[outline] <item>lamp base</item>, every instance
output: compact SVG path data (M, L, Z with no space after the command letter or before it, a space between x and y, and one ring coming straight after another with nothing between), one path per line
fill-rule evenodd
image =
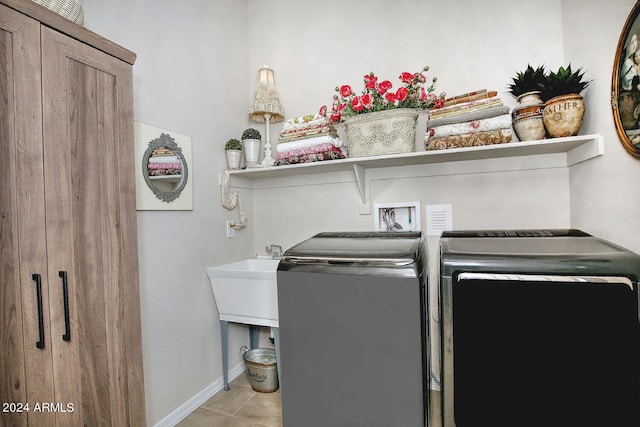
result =
M274 166L275 164L275 159L272 158L272 155L270 147L265 146L265 156L261 162L261 166L265 167L268 166Z
M266 131L265 133L266 135L265 148L264 146L265 152L264 157L261 163L262 166L272 166L276 163L272 156L270 138L269 133L270 121L271 115L268 113L264 114Z

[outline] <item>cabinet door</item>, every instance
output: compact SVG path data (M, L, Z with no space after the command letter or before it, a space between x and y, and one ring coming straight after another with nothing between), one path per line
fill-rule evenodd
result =
M48 262L50 283L58 277L59 285L49 287L52 338L58 345L54 347L54 372L56 402L75 404L72 414L58 414L58 420L80 416L84 425L139 426L145 424L137 254L133 130L132 66L50 29L42 27L42 53L44 137L44 160ZM65 280L68 291L66 309L63 288Z
M49 401L53 398L52 357L49 327L44 198L41 96L40 83L40 24L0 4L0 151L3 160L0 169L0 402L0 426L51 425L51 415L27 410L23 405Z

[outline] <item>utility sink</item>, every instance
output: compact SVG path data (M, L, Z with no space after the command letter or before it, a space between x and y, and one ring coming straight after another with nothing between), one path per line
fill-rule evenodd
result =
M207 273L209 277L219 314L220 320L232 322L275 327L279 326L278 317L277 290L276 276L279 260L267 258L251 258L240 261L213 267L207 268Z

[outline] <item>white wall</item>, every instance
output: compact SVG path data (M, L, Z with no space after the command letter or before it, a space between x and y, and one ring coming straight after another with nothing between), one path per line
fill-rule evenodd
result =
M233 0L175 2L164 0L142 1L114 0L108 1L84 0L86 27L137 53L138 57L134 67L134 119L192 137L193 163L190 167L193 184L193 211L138 211L138 219L146 397L148 424L154 425L221 376L220 335L216 309L205 269L210 266L244 258L251 250L252 242L249 230L232 241L225 238L225 220L237 220L237 214L221 207L217 183L219 171L226 167L223 146L227 138L238 137L248 122L246 115L249 76L246 3ZM238 349L249 340L245 328L234 326L230 332L230 349ZM230 356L230 367L241 362L239 352L234 350ZM248 198L243 203L252 212L252 201Z
M357 90L362 89L362 76L371 71L394 82L402 71L418 71L425 65L431 66L428 77L438 76L436 92L444 91L451 95L482 88L497 90L507 105L514 106L516 101L505 91L516 71L524 69L527 64L562 65L563 53L561 3L557 0L515 4L506 0L495 0L484 2L447 2L402 0L397 2L356 0L352 1L328 0L310 10L294 0L282 0L276 3L248 0L250 17L249 56L250 69L257 69L264 62L274 67L281 101L288 117L318 112L320 106L330 103L336 86L348 83ZM568 176L564 170L523 172L514 176L506 173L453 176L435 176L397 181L383 179L371 183L371 203L420 200L423 204L452 203L455 228L484 227L569 226ZM373 228L373 215L359 215L359 201L352 178L350 183L279 189L254 190L254 203L262 209L256 216L255 249L259 250L264 244L275 242L287 247L319 230ZM298 185L296 179L289 179L290 185ZM281 129L281 123L273 126L276 131ZM310 217L306 212L317 213ZM424 133L424 125L418 130Z
M283 0L276 3L249 0L250 26L249 48L250 66L255 69L264 61L274 67L283 105L288 117L314 113L323 105L330 103L336 86L349 83L356 91L362 90L362 76L372 71L397 85L397 76L404 71L414 72L429 64L428 78L438 76L436 93L443 91L451 95L484 88L497 91L506 105L515 106L515 99L505 92L516 70L522 70L529 64L556 67L563 63L563 51L561 3L557 0L515 4L507 0L476 2L399 1L395 2L358 0L347 2L336 0L325 1L311 12L294 0ZM515 172L467 173L464 165L413 167L415 177L393 180L394 171L387 171L370 182L370 203L421 201L422 229L426 231L425 205L430 204L452 204L454 228L565 228L570 226L569 174L564 168ZM270 242L281 243L285 248L320 231L335 230L368 230L374 228L374 219L370 209L365 215L360 214L360 201L353 178L341 177L331 184L300 186L298 178L277 179L277 187L254 190L254 205L261 208L256 213L255 250ZM438 240L432 237L427 240L430 257L430 283L436 284ZM431 311L436 316L437 286L431 286ZM426 127L423 123L418 129L423 134ZM432 332L436 334L437 326L434 322Z
M640 205L640 192L634 187L640 180L640 161L634 159L625 151L616 134L610 103L611 80L614 64L614 57L619 38L627 17L635 3L633 0L618 0L610 2L591 1L588 8L580 0L565 0L563 4L564 18L565 47L567 59L571 59L577 64L583 64L594 81L588 91L588 109L584 124L586 133L597 132L605 138L605 156L573 167L571 171L571 221L573 226L607 239L640 253L640 217L638 209Z
M205 267L263 253L265 244L278 243L286 248L322 230L364 230L373 228L373 215L362 215L354 178L348 173L336 174L334 183L302 186L298 177L278 179L276 186L241 191L249 216L249 225L232 240L224 236L224 220L237 218L235 213L221 209L217 173L225 167L222 146L226 139L240 134L249 124L245 114L253 95L257 69L266 63L276 70L276 81L287 117L312 113L331 101L335 85L348 84L360 88L362 76L370 71L393 81L401 71L417 71L425 65L432 66L428 76L438 76L437 89L451 95L482 88L498 90L507 106L516 103L505 91L516 71L538 63L554 69L569 62L583 66L595 83L584 93L588 110L583 133L601 133L605 139L605 156L570 168L474 173L455 174L457 165L416 167L413 176L396 181L375 173L370 185L371 203L418 200L423 204L452 203L455 228L578 227L639 251L640 218L636 213L640 195L627 188L639 178L640 164L625 153L617 140L609 106L609 89L616 41L634 0L618 0L602 3L596 0L542 0L537 2L401 0L327 0L323 2L236 0L173 2L165 0L111 1L83 0L87 27L139 54L134 70L135 119L192 136L193 140L194 211L182 212L139 212L139 224L147 409L149 424L153 425L222 375L219 351L219 328ZM232 350L247 339L246 329L238 327L232 332ZM429 252L437 254L437 239L429 238ZM271 133L274 142L282 124L274 124ZM239 362L239 355L232 354L231 365Z

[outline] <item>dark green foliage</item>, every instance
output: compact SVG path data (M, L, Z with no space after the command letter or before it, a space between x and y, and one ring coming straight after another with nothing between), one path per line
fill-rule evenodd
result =
M544 83L546 70L544 65L534 68L529 64L524 72L517 72L512 84L508 85L509 92L515 97L517 97L525 93L535 91L541 91Z
M584 73L580 67L575 71L573 71L570 64L565 68L561 66L556 73L552 71L548 73L543 84L541 96L544 102L554 97L567 94L579 94L592 82L583 79L584 77Z
M261 135L259 131L250 127L243 132L241 140L252 139L261 139Z
M225 144L225 150L241 150L242 146L239 140L234 138L228 140Z

